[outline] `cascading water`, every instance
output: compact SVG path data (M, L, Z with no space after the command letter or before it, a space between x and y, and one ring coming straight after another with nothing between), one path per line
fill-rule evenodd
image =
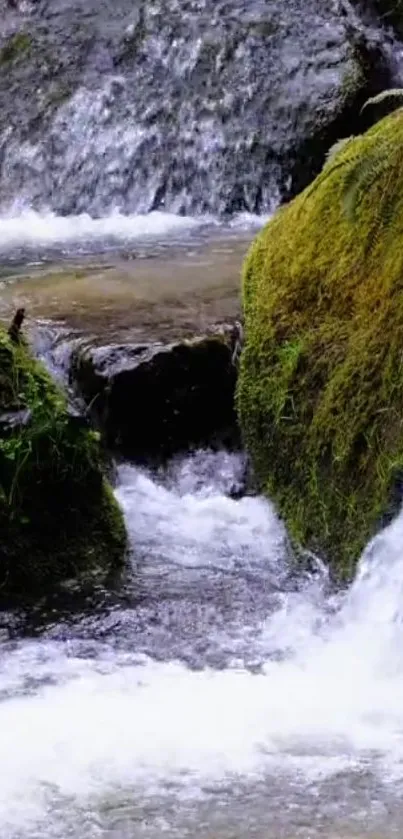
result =
M331 594L324 572L295 581L287 565L284 531L269 503L257 498L230 499L226 493L240 478L242 465L234 455L200 453L175 463L167 472L153 476L129 466L121 467L118 492L133 537L136 557L124 598L106 608L47 621L36 630L40 637L4 640L0 665L1 700L0 705L0 828L3 839L104 837L211 836L235 837L396 836L402 819L403 747L403 679L401 599L402 587L401 516L372 543L361 561L356 581L346 594ZM137 593L137 602L130 603L131 585Z
M0 839L160 839L161 835L198 839L302 839L400 836L403 812L402 514L367 549L350 590L335 593L319 562L315 573L299 575L289 563L286 535L270 503L256 497L230 498L242 480L243 462L238 456L199 452L154 475L128 465L120 466L117 494L125 513L134 551L123 589L86 598L74 592L39 604L34 612L0 615ZM75 0L0 1L0 245L4 262L11 249L23 260L52 247L52 256L119 244L131 253L133 242L152 240L169 248L232 216L233 230L269 212L278 200L278 185L292 175L292 161L317 123L333 117L355 65L347 30L353 14L349 4L320 0L176 0L151 2ZM399 51L387 35L367 27L365 32L399 71ZM205 271L205 253L198 260Z
M301 148L300 168L306 181L315 166L303 145L320 128L322 146L328 127L342 115L346 96L360 71L352 32L365 31L349 5L329 0L248 0L176 0L103 2L46 0L26 4L6 4L0 31L0 206L4 216L18 216L30 209L47 214L45 221L55 236L51 213L65 217L84 216L80 226L92 236L91 219L113 215L109 232L116 235L119 218L158 212L219 218L238 213L268 213L278 201L278 186L291 177ZM386 34L367 26L364 35L371 47L385 54L377 84L385 83L385 63L391 68L391 43ZM135 236L136 225L122 219L121 238ZM26 239L27 221L24 215L19 226L22 239ZM10 232L9 222L4 231L5 241Z

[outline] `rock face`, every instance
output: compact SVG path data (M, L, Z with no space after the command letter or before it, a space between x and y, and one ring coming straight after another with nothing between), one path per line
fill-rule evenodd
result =
M106 571L123 563L126 545L126 534L122 516L103 474L98 436L66 406L65 398L39 363L31 357L24 343L13 343L5 333L0 332L0 596L30 596L61 580L79 576L88 571Z
M403 465L403 378L402 355L403 313L403 166L403 110L398 110L361 136L350 141L327 165L312 186L279 212L257 238L246 260L243 281L243 301L245 317L245 349L242 356L237 401L244 442L251 453L261 487L277 504L296 542L325 554L341 574L348 575L365 544L390 510Z
M0 2L0 210L7 211L14 203L64 215L87 213L98 218L117 207L125 214L161 209L177 213L212 213L219 216L240 212L268 212L277 198L278 186L294 191L306 185L319 168L326 148L355 124L364 99L390 82L380 53L373 59L380 42L357 51L356 35L362 28L358 21L350 22L348 4L332 0L150 0L30 0L11 3ZM378 38L372 31L363 40Z
M232 359L234 344L231 329L226 333L171 344L115 345L98 348L77 348L73 357L71 377L89 407L89 411L104 433L107 447L136 459L161 458L195 445L236 442L237 432L234 398L237 371Z

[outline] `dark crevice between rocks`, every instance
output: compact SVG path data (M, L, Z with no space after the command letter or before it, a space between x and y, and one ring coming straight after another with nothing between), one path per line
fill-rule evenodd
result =
M365 15L385 27L391 27L399 38L403 39L403 0L353 0L353 4L358 8L360 13Z

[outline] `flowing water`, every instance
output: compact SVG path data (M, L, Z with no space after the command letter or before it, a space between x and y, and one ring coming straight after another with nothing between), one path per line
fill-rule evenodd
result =
M172 462L164 471L148 473L126 463L119 466L116 492L126 517L132 549L125 580L107 592L64 591L25 610L0 615L0 839L225 839L400 838L403 834L403 513L367 548L350 589L335 592L319 560L311 573L295 573L283 527L270 503L258 497L233 498L243 479L243 457L221 453L200 452ZM135 335L153 339L161 327L183 333L238 314L238 272L248 238L275 206L285 184L291 190L299 153L319 122L325 132L340 111L346 83L355 71L350 28L363 33L382 53L393 78L400 75L401 47L369 21L363 24L347 0L137 0L0 0L0 230L2 313L23 302L33 317L55 318L105 337L135 322ZM305 179L321 165L302 159Z
M82 839L176 836L185 837L350 837L401 836L403 776L402 515L374 541L364 556L350 591L334 593L320 564L315 575L296 578L288 563L284 530L270 504L258 497L230 498L227 493L241 481L243 465L239 456L201 452L172 463L165 472L150 474L129 465L120 466L117 495L123 506L133 543L132 565L123 592L64 613L42 603L41 618L26 617L14 631L4 629L0 666L0 829L3 839Z
M347 93L358 73L355 48L357 37L385 56L379 63L377 86L387 85L399 64L400 50L378 28L362 24L348 0L152 0L15 0L2 0L0 35L0 211L15 216L28 209L71 217L86 214L98 219L115 211L126 215L162 211L185 215L231 216L238 212L269 212L280 187L292 180L299 152L321 125L314 158L305 152L296 178L305 183L318 168L332 122L342 114ZM352 112L345 121L349 132L356 115Z

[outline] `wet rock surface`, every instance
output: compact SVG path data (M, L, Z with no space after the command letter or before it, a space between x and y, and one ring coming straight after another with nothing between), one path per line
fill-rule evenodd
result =
M104 347L78 346L73 353L69 380L82 396L95 423L102 431L108 448L140 461L155 458L163 458L198 445L219 445L236 446L239 441L234 405L234 397L237 373L236 354L237 329L228 326L215 333L194 339L167 344L112 345Z
M15 411L4 411L0 412L0 433L2 437L6 437L8 433L10 433L16 429L20 429L28 425L31 419L31 412L28 410L19 410Z
M403 4L402 0L355 0L355 5L368 16L377 21L384 26L393 28L399 38L403 38Z
M248 0L159 0L154 3L126 0L96 2L92 0L39 0L35 2L4 3L0 33L0 163L1 209L29 204L39 210L50 209L62 215L88 212L96 217L117 208L125 214L161 209L177 213L213 213L217 215L268 211L278 196L278 189L296 192L317 172L329 144L359 124L359 108L366 97L390 82L385 36L363 30L359 20L351 16L349 5L327 0ZM357 37L364 46L357 50Z

